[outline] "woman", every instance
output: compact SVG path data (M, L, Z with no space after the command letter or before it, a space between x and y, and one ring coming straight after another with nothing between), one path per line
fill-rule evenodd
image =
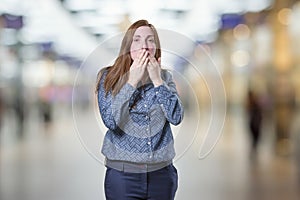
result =
M170 200L174 199L178 178L176 169L171 162L175 155L173 138L170 123L176 125L182 121L183 115L183 109L176 90L176 87L169 72L161 69L160 62L161 52L160 47L160 43L156 29L145 20L139 20L131 25L123 38L120 50L119 55L112 66L102 69L98 75L97 86L96 90L101 117L108 130L105 136L102 148L102 153L106 156L105 195L108 200L142 199L161 200Z

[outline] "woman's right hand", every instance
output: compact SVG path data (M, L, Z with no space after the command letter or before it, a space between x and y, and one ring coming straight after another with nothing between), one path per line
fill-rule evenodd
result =
M145 70L149 61L148 55L149 53L147 50L143 49L140 53L138 57L133 62L130 68L129 75L128 83L134 87L136 87L138 83L143 77L144 76Z

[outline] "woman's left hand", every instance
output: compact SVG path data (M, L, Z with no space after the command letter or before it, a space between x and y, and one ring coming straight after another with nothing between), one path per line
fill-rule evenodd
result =
M147 67L147 69L149 76L153 83L155 87L159 86L159 85L163 84L163 81L161 77L161 67L160 63L161 59L159 57L157 61L152 55L149 55L149 61Z

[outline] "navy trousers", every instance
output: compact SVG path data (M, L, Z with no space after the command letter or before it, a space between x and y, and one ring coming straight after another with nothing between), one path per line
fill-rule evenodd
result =
M156 171L149 172L145 173L130 173L116 170L111 168L107 168L105 178L105 195L107 200L174 200L175 195L178 185L178 177L176 168L171 164Z

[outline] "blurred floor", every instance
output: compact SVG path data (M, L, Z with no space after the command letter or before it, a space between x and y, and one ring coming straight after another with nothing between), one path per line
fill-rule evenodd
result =
M90 157L81 144L75 132L72 114L69 108L58 108L55 113L53 124L49 126L47 131L37 120L37 115L33 111L25 128L23 139L19 139L14 132L15 125L11 113L6 115L4 126L1 133L0 176L0 200L55 200L104 199L103 184L103 178L105 169L102 164ZM189 150L175 162L179 175L179 187L176 200L196 200L200 199L213 200L240 200L247 199L266 200L299 199L299 177L297 177L297 166L292 156L274 156L272 149L272 129L265 128L264 134L256 160L249 158L248 132L245 128L245 120L242 111L236 110L227 114L223 135L212 153L204 159L198 160L197 156L200 146L199 141L195 141ZM94 112L81 112L87 122L95 117Z

